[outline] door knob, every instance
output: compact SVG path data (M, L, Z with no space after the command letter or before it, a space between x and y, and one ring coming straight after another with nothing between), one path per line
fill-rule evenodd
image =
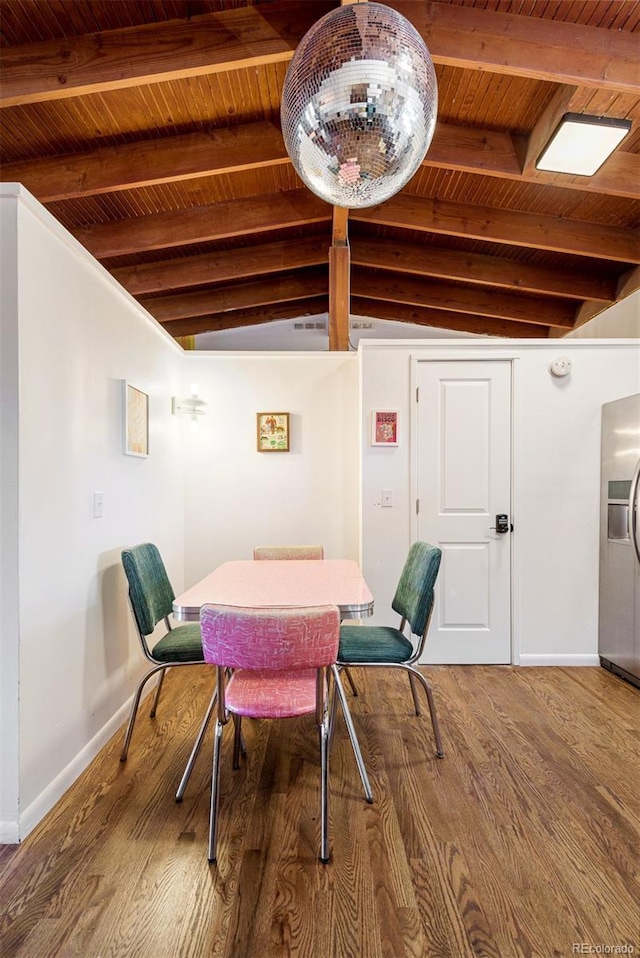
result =
M500 534L507 534L510 530L509 518L507 514L496 514L495 521L496 521L496 525L490 528Z

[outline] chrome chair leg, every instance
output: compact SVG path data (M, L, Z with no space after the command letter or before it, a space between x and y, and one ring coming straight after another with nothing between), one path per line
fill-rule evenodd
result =
M214 744L211 787L210 812L208 855L209 863L215 863L217 859L217 836L219 793L220 759L221 745L223 725L217 718L214 733Z
M153 668L143 677L138 686L133 701L120 759L124 763L127 759L128 751L143 689L147 681L156 673L162 669L163 673L167 666L161 665Z
M217 697L217 686L214 690L201 725L182 777L174 800L179 803L183 798L185 790L198 755L216 703Z
M156 689L153 703L150 715L151 718L155 717L163 684L167 669L166 667L161 671L159 680Z
M233 769L236 770L240 768L240 754L242 753L243 757L246 756L246 748L242 734L241 717L235 714L232 714L234 729L233 760Z
M427 696L430 713L436 745L436 757L443 758L444 754L435 704L431 687L423 675L416 669L410 666L401 666L409 672L411 678L415 677L419 680L423 687Z
M334 680L334 695L332 699L332 732L335 721L335 692L337 692L344 716L363 787L365 794L366 801L371 805L374 801L372 791L359 744L342 684L338 667L334 664L331 669Z
M330 855L328 833L328 802L329 798L328 781L328 723L326 715L319 727L321 762L321 815L320 813L321 824L320 861L324 864L328 864L330 860Z
M413 672L409 672L409 678L411 689L414 705L416 716L420 716L421 714L418 695L418 691L415 678Z
M329 713L329 723L328 746L330 751L332 746L335 733L335 727L337 712L337 700L336 683L334 681L330 696Z
M350 671L348 668L344 669L351 690L354 697L358 697L358 691Z

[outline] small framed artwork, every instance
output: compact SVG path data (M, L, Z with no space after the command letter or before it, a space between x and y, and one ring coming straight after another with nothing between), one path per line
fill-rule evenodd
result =
M124 454L139 457L149 457L149 396L123 379L124 437Z
M373 410L371 415L372 417L372 423L371 446L398 446L398 410Z
M261 452L289 452L289 413L283 412L259 412L257 416L257 450Z

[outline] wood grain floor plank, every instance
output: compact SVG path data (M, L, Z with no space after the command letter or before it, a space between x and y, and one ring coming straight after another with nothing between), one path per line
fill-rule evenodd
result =
M547 879L558 888L558 903L552 912L564 916L565 927L573 927L587 936L595 933L591 919L594 913L598 914L598 923L609 937L626 939L628 925L615 926L609 923L612 910L614 915L619 906L626 915L633 915L633 904L628 892L621 890L621 901L611 898L606 857L602 866L602 849L594 846L592 830L580 827L583 817L579 799L583 800L588 777L583 782L583 789L573 789L570 795L559 786L561 771L572 753L563 742L555 739L553 751L537 750L541 735L513 740L504 715L500 715L499 732L496 743L502 738L504 753L491 741L491 763L488 772L493 785L485 797L484 809L499 817L501 805L506 821L511 816L516 824L518 804L509 802L509 791L514 795L518 788L531 807L528 816L530 837L539 839L534 847L530 840L528 858L538 861ZM519 768L526 788L501 771L501 766ZM494 838L501 852L503 863L514 841L513 835L508 848L499 846L502 830L496 829ZM480 725L472 730L474 740L486 739L486 729ZM486 723L493 713L485 707L479 713ZM600 863L596 878L592 874L594 861ZM527 819L519 821L519 831L527 827ZM590 862L591 868L584 871L581 860ZM616 841L624 847L624 836L616 835ZM549 929L544 938L550 946ZM473 694L480 695L472 692L471 711L473 716ZM511 881L517 877L511 872ZM473 788L478 792L478 782Z
M331 784L330 829L332 861L321 873L326 882L327 890L323 895L326 919L330 930L329 950L321 953L331 958L341 958L346 955L367 954L375 958L384 958L376 909L375 884L370 858L367 836L368 820L372 807L366 804L361 790L350 745L345 735L337 731L330 757Z
M370 671L355 675L360 695L349 699L376 799L372 807L365 802L345 729L338 728L331 757L331 865L319 862L319 759L316 733L303 719L277 723L246 723L247 760L233 772L229 729L223 745L219 861L214 869L206 861L212 738L209 731L182 804L175 804L174 792L211 691L208 670L176 669L168 676L156 720L141 709L128 763L119 763L120 731L21 846L0 848L0 955L7 958L347 958L566 958L577 944L640 947L638 851L640 847L639 692L600 668L435 667L426 669L434 687L447 756L436 760L429 715L414 716L406 677Z
M455 841L444 840L433 828L432 822L441 820L437 810L440 794L445 819L449 812L450 802L447 798L447 776L455 767L433 757L428 720L412 718L398 723L405 752L396 751L397 761L389 763L390 783L396 809L402 809L402 834L412 833L410 856L419 856L431 872L437 875L437 884L432 890L440 910L447 908L447 939L455 940L458 953L464 954L467 948L474 954L500 955L500 949L491 946L496 937L490 912L484 905L486 880L484 874L476 884L465 855ZM416 808L430 809L430 813L416 816ZM433 940L431 934L428 939L430 948ZM390 729L385 734L393 735L394 730Z

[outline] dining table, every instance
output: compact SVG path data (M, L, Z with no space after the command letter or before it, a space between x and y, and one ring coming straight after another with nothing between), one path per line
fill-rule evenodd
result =
M331 605L338 607L341 619L364 618L373 615L374 599L357 563L347 559L291 560L250 560L226 561L173 600L173 614L177 621L199 621L202 606L206 604L226 605L247 608L296 607ZM373 802L373 795L364 764L359 744L337 668L332 667L335 684L367 802ZM216 696L214 692L176 794L176 801L181 801L214 706Z
M346 559L294 560L253 560L234 560L225 562L173 600L173 614L178 621L198 621L203 604L215 604L254 608L336 605L342 619L365 618L373 615L374 599L357 563Z

